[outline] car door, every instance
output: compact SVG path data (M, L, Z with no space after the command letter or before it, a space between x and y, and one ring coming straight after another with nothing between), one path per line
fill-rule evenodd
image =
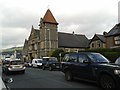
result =
M78 55L76 54L70 54L69 57L68 61L67 61L69 66L68 66L70 71L71 71L74 76L77 76L78 74L78 72L76 68L78 68L76 66L78 62ZM69 62L70 62L70 63L69 64Z
M93 77L92 70L92 66L89 62L89 57L88 59L87 55L83 54L79 54L78 57L78 62L74 64L74 68L77 73L76 73L78 77L85 79L92 79Z

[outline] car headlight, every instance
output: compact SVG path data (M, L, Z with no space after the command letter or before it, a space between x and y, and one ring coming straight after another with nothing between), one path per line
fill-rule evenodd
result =
M114 74L119 75L120 74L120 70L114 70Z

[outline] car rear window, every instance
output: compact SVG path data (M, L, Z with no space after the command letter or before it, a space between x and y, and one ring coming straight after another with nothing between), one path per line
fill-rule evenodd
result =
M57 58L49 58L49 61L57 62L58 61Z
M41 63L42 63L42 60L39 60L36 62Z
M11 61L11 65L19 65L24 63L21 61Z

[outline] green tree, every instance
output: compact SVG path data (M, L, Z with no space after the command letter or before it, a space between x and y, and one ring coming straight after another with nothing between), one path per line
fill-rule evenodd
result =
M51 57L57 57L60 62L60 57L62 60L62 56L63 57L65 52L64 51L63 49L56 49L52 51L49 55Z

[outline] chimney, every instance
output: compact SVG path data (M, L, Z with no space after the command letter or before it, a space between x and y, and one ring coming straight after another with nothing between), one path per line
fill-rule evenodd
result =
M108 33L104 31L103 34L104 36Z
M72 33L74 36L74 31Z

